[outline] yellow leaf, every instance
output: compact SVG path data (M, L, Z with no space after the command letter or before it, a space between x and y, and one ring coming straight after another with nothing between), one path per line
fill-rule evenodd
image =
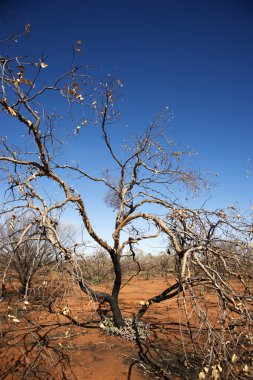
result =
M212 373L212 377L211 378L215 380L218 380L220 378L219 373L217 369L213 369Z
M238 358L236 354L233 354L231 359L232 363L235 363L237 359Z
M42 69L43 67L43 69L49 66L45 63L41 62L40 65Z
M139 302L140 305L145 305L146 304L145 301L141 300Z
M211 378L215 380L218 380L219 378L219 373L215 366L214 366L212 371Z
M200 372L199 375L199 380L203 380L207 377L206 376L204 372Z
M10 221L9 227L12 232L14 231L14 225L13 221Z

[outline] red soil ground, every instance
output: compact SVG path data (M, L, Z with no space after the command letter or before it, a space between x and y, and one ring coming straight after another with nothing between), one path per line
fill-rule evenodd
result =
M118 337L104 335L98 328L98 316L96 312L97 304L93 302L73 284L61 289L61 282L55 295L55 301L50 312L47 307L43 306L55 290L46 284L31 295L29 304L25 305L23 301L15 301L11 298L1 304L0 315L1 326L0 353L0 379L52 379L59 380L63 379L114 380L137 380L155 378L154 372L151 376L145 363L140 365L140 347L134 342L124 340ZM178 326L178 321L183 319L183 314L179 313L177 301L173 299L150 307L144 318L145 322L152 324L152 334L162 335L165 331L168 350L168 358L175 360L175 370L168 379L186 379L189 377L184 374L184 367L188 367L183 357L176 356L182 336L185 332L181 330L181 336ZM166 281L160 278L147 281L140 279L135 279L122 289L120 303L125 317L130 317L140 309L140 301L159 293L175 281L172 280ZM67 316L62 315L62 311L65 306L69 309L69 316L84 326L74 325ZM215 300L210 295L210 306L209 315L215 319ZM20 322L15 322L13 317L7 315L16 316ZM143 352L149 348L148 343ZM177 373L176 366L181 372Z

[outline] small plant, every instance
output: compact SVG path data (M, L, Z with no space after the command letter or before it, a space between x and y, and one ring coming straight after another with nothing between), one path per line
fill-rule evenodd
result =
M101 279L99 276L95 276L92 278L92 282L96 284L101 283L102 280Z
M146 340L149 334L148 333L148 325L142 322L143 321L134 322L134 320L130 318L125 318L124 320L125 324L123 327L117 328L114 323L112 318L107 317L102 320L100 324L100 328L105 334L115 336L120 336L124 339L130 341L134 340L137 338L141 340Z

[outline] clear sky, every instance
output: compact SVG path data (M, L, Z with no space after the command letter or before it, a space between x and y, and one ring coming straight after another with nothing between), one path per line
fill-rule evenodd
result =
M173 109L175 116L173 123L173 136L183 148L189 146L198 151L198 159L194 161L195 166L204 173L216 172L220 175L214 179L218 185L211 192L211 198L207 204L211 209L237 203L245 210L253 203L253 176L248 175L253 169L253 2L249 0L182 0L96 1L74 0L70 1L48 0L41 2L33 0L20 1L10 0L0 0L0 27L1 39L17 31L23 30L25 23L31 23L31 31L22 46L22 51L39 57L43 51L49 55L47 62L51 70L49 75L61 73L68 67L74 42L79 39L83 41L83 61L102 68L104 72L116 72L124 84L123 92L122 121L128 124L130 133L137 131L148 123L160 109L168 105ZM85 136L80 134L74 146L76 152L82 151L82 140ZM93 165L104 159L98 155ZM72 148L70 144L68 153L71 157ZM120 138L122 132L117 132Z

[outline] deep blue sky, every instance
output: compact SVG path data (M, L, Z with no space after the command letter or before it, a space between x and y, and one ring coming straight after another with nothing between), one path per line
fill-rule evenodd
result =
M124 83L123 121L128 123L130 132L144 127L161 108L167 105L171 107L175 114L173 135L182 147L190 146L200 153L194 163L204 174L212 171L220 173L216 179L219 187L212 189L212 197L208 204L210 208L222 207L238 201L244 211L253 203L253 176L247 177L247 170L253 170L253 26L253 2L249 0L213 0L99 1L33 1L0 0L1 39L14 32L22 30L26 22L31 23L31 31L22 46L23 51L39 56L43 52L49 54L48 63L52 72L62 73L68 66L74 42L80 38L83 42L83 62L101 67L106 72L115 71ZM80 140L75 146L75 150L82 149Z

